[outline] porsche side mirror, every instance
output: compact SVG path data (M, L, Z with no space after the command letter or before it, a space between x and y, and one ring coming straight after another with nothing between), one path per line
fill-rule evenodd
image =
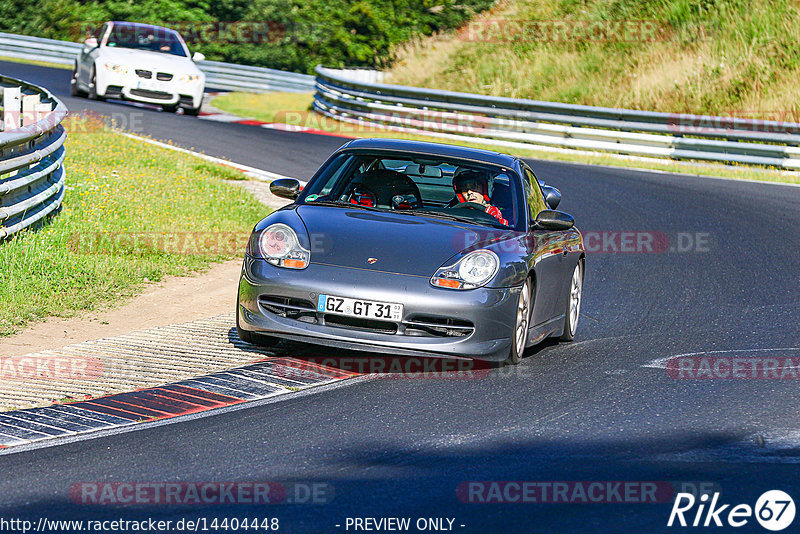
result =
M270 190L274 195L292 200L296 199L300 191L300 185L298 180L290 178L284 178L280 179L277 179L271 182L270 186Z
M559 204L561 199L561 194L559 190L552 186L544 185L542 188L542 192L545 198L547 204L551 210L555 210Z
M89 37L91 38L87 38L84 42L85 45L90 48L94 48L98 47L98 42L96 38L94 37Z
M205 61L205 55L199 52L195 52L192 57L192 61L197 62Z
M537 228L551 230L566 230L572 228L574 225L574 218L570 215L563 212L552 210L542 210L537 216L535 220L535 224Z

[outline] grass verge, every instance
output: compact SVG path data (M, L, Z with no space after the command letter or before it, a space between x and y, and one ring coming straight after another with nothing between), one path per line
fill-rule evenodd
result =
M0 61L10 62L34 65L46 67L62 69L67 70L71 70L72 66L63 64L44 61L36 60L22 59L24 58L9 57L0 55Z
M244 117L254 118L263 121L285 123L299 112L304 112L310 109L313 98L313 93L276 92L270 93L259 93L229 92L217 96L211 101L211 105L225 112Z
M241 177L238 171L124 137L106 129L98 121L97 128L87 128L87 121L80 121L82 131L70 131L66 147L67 192L61 212L36 230L26 230L0 245L0 336L10 335L32 321L49 316L70 316L83 311L116 304L140 291L147 281L158 281L166 275L184 275L203 270L212 263L240 256L252 225L269 211L249 194L226 180Z
M791 0L700 0L557 0L553 2L534 2L527 0L505 0L456 31L399 45L398 60L389 72L390 83L502 96L591 105L681 113L707 114L797 122L800 112L796 97L800 71L799 25L800 4Z
M214 98L211 105L228 113L269 122L277 122L307 127L349 137L377 137L415 140L453 144L509 153L523 157L586 164L662 171L689 175L790 183L800 183L800 173L792 173L772 169L712 163L696 163L665 160L661 161L630 158L625 159L608 154L598 153L585 154L576 151L554 152L545 150L508 148L494 144L456 140L433 136L400 132L375 128L365 128L352 124L338 121L309 110L314 96L310 93L266 93L258 94L233 92Z

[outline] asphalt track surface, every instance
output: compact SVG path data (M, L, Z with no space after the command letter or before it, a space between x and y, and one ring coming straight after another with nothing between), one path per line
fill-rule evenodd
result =
M575 343L546 343L530 351L520 365L465 379L362 379L311 394L100 438L0 456L0 517L78 519L217 517L278 517L282 532L344 532L347 517L432 517L454 518L454 532L654 532L687 530L666 526L673 500L660 503L472 503L460 501L455 489L465 481L654 481L713 482L724 503L752 505L764 490L784 489L800 504L800 397L797 380L754 379L678 380L650 361L688 353L719 350L718 356L775 355L799 357L800 277L796 266L800 244L800 188L539 161L531 162L538 175L563 191L562 209L574 215L581 232L602 242L603 232L646 232L670 239L670 249L653 253L589 252L581 320ZM73 112L86 108L101 113L139 113L143 118L137 131L240 163L306 179L343 139L268 130L254 126L215 123L112 103L100 103L68 97L69 72L0 62L0 72L49 87ZM233 481L323 482L334 497L327 503L256 506L75 505L68 492L73 484L94 481L118 482ZM737 532L766 532L753 518ZM699 234L702 246L687 246ZM798 517L788 531L800 529Z

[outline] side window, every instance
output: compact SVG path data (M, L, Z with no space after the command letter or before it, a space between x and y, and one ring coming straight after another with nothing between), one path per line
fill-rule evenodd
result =
M306 188L309 197L315 194L314 198L325 195L331 194L337 186L342 186L342 177L347 173L352 173L360 163L363 168L363 163L357 158L351 155L344 154L340 154L324 168L321 175L317 176L312 186Z
M546 205L537 179L531 170L526 167L524 168L525 180L524 179L528 206L532 219L535 219L539 212L549 209Z

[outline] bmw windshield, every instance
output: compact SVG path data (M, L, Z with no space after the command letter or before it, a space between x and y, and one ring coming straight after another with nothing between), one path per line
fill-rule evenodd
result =
M107 40L107 46L111 47L132 49L163 53L177 56L186 57L186 52L176 32L165 28L147 25L127 24L115 24Z

